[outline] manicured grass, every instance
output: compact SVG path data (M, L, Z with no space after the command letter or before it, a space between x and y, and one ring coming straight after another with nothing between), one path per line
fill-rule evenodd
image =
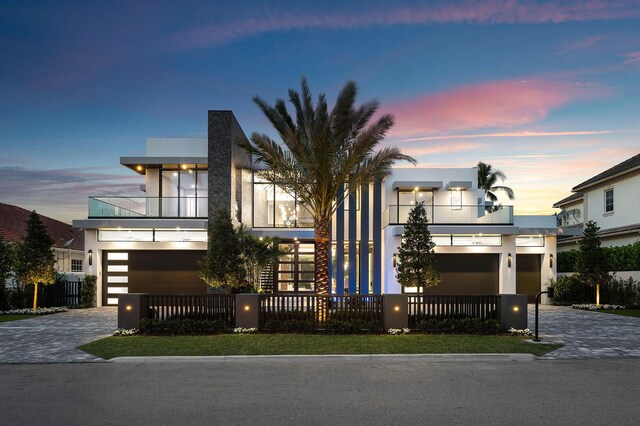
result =
M529 353L540 356L563 345L537 345L524 342L522 338L509 336L441 335L412 334L399 336L381 335L314 335L292 334L268 334L240 335L223 334L208 336L146 336L108 337L80 347L81 350L106 359L123 356L190 356L239 355L358 354L429 354L452 353Z
M608 310L596 311L599 312L624 316L636 317L640 317L640 309L626 309L622 310Z
M34 315L20 314L4 314L0 315L0 323L10 321L25 319L34 317Z

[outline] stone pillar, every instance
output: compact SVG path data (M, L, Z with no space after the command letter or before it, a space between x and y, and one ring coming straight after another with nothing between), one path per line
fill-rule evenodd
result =
M149 312L148 303L148 299L145 294L135 293L128 294L120 294L118 297L118 328L129 329L140 329L140 321L144 318L148 318Z
M404 294L386 294L382 297L384 298L383 307L383 328L387 330L391 328L396 328L400 329L404 328L408 328L408 296Z
M512 327L518 329L526 329L528 326L527 307L527 295L513 294L500 294L500 326L501 330L505 331Z
M236 323L236 327L251 328L258 328L260 315L259 294L237 294L235 297L236 313L235 317Z

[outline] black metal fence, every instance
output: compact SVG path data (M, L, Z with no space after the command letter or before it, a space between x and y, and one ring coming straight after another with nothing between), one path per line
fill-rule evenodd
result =
M165 294L155 294L153 295L146 295L149 311L149 319L165 320L170 319L187 319L208 320L213 321L218 320L223 321L227 326L231 327L235 326L235 312L236 306L234 294L199 294L187 295Z
M414 328L419 321L435 319L436 320L460 318L476 318L482 320L493 319L500 320L500 301L501 299L499 295L409 295L408 300L409 328Z
M38 306L45 307L72 306L78 305L82 302L81 297L83 282L79 280L57 280L54 284L48 285L40 285L38 289Z

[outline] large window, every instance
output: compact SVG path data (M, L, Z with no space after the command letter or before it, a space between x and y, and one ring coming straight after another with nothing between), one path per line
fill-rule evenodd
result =
M611 189L609 189L605 190L604 195L605 209L605 213L612 213L614 210L614 191L612 187Z
M419 203L424 203L429 221L433 221L433 191L425 191L416 189L414 190L398 190L397 204L397 217L398 219L397 223L406 223L410 211Z
M199 170L193 165L183 165L175 170L162 170L160 179L161 189L161 216L168 217L207 217L208 211L207 193L208 187L208 174L207 170Z
M254 175L253 196L253 227L288 227L292 228L299 227L313 227L313 218L311 214L299 200L287 192L280 186L271 184L262 178Z

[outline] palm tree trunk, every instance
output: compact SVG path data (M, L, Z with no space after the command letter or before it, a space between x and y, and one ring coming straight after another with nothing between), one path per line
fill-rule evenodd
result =
M329 248L331 240L331 217L327 218L316 218L314 222L315 262L315 273L316 289L318 296L318 321L323 324L326 318L327 302L327 298L329 287Z

